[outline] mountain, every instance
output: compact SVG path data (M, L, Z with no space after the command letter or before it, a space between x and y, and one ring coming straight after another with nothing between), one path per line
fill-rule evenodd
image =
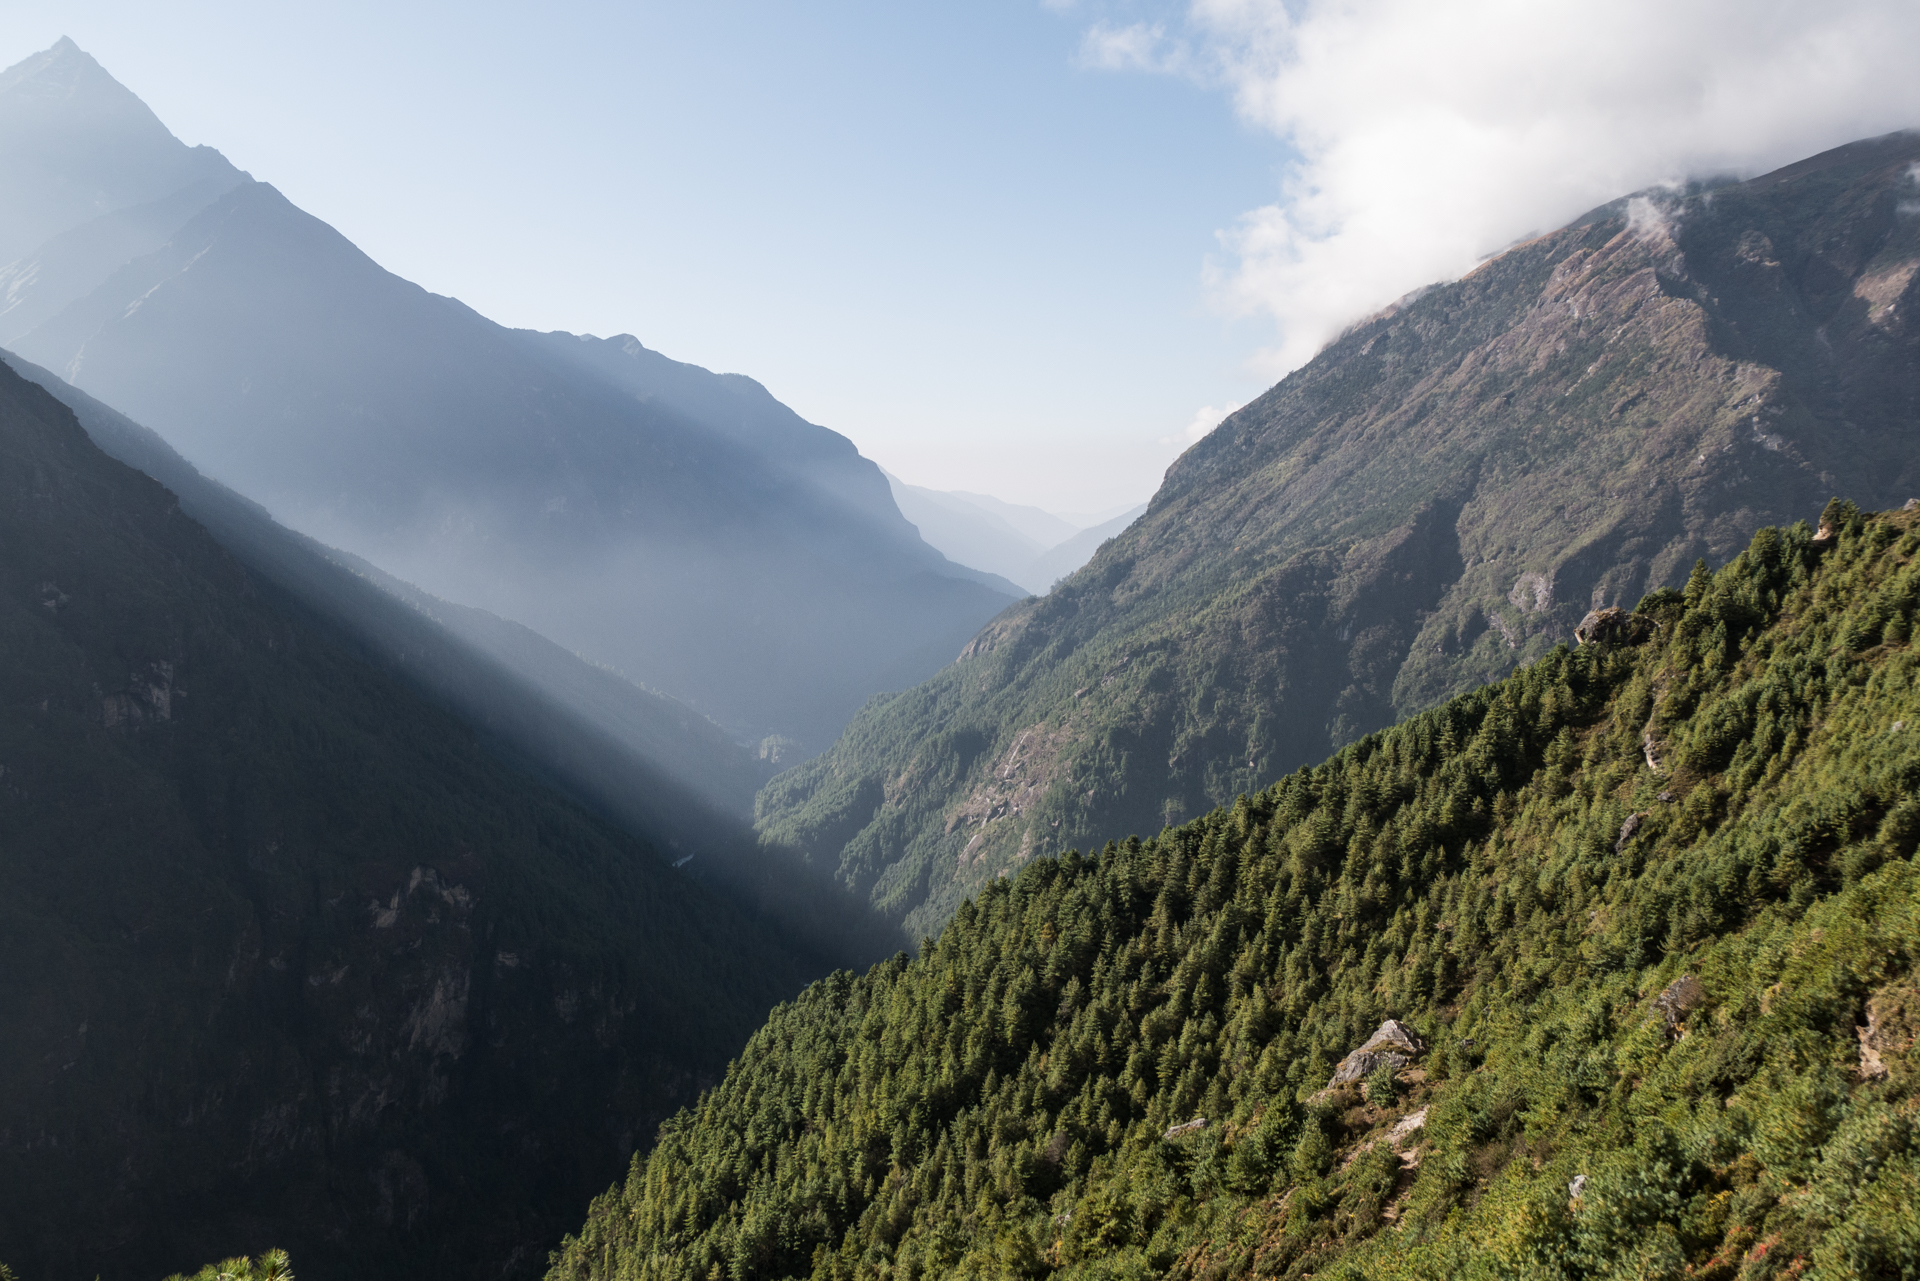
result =
M1104 543L1118 536L1148 510L1146 504L1140 504L1112 518L1083 529L1035 558L1027 572L1033 582L1045 582L1048 590L1060 580L1069 576L1090 561Z
M827 966L668 863L672 851L617 827L519 768L361 640L230 556L165 487L103 454L55 397L5 367L0 370L0 862L0 1144L0 1258L31 1277L156 1276L232 1254L285 1245L317 1275L527 1276L584 1199L721 1067L769 1005ZM513 691L472 660L453 671Z
M146 212L166 203L191 203L190 193L199 193L200 204L245 178L212 148L182 145L137 97L120 85L67 38L0 73L0 171L8 176L6 199L0 202L0 263L15 264L43 244L114 218L122 236L151 218ZM8 325L21 294L45 285L32 279L30 257L27 272L8 271L0 322ZM135 234L133 247L146 243Z
M374 658L482 734L491 751L660 847L670 859L747 911L758 928L826 965L861 964L886 953L898 942L861 902L821 870L762 847L751 829L753 797L776 763L741 746L693 709L596 666L514 622L438 599L359 560L279 526L262 508L201 475L155 434L35 365L0 351L0 360L71 408L92 441L110 456L157 479L176 495L182 508L252 573L348 636Z
M36 225L49 238L6 268L32 326L11 338L12 349L157 431L199 469L266 507L280 521L446 600L504 617L695 707L744 741L773 740L769 752L817 751L874 692L908 686L948 663L967 638L1014 596L928 547L894 509L881 473L842 436L803 421L752 381L666 360L636 343L509 330L385 271L332 228L295 207L272 187L240 175L212 201L181 196L163 218L129 205L140 236ZM0 169L11 200L38 207L110 157L172 155L180 146L145 112L138 129L118 127L132 98L78 49L66 43L9 71L0 100L0 154L69 155L72 164ZM63 286L41 297L33 263L58 260ZM150 252L151 229L187 213ZM14 99L61 104L31 111L6 106ZM107 120L80 138L74 118Z
M1911 1277L1920 1254L1920 867L1920 661L1920 507L1870 518L1836 500L1819 529L1761 530L1729 565L1598 619L1588 637L1179 828L1034 863L983 890L918 954L821 981L775 1012L714 1089L673 1119L556 1256L548 1278L1131 1278L1676 1278Z
M1501 675L1564 642L1586 611L1680 582L1698 557L1723 563L1759 525L1789 521L1841 491L1883 508L1920 492L1920 134L1904 133L1840 148L1751 181L1649 193L1616 202L1362 322L1183 454L1141 518L1045 597L1011 606L966 646L962 660L917 688L868 706L828 753L770 781L756 804L762 833L836 873L918 936L936 930L962 900L1034 856L1186 820L1380 727Z
M1026 580L1026 569L1048 546L1000 514L956 492L938 491L908 484L888 474L887 478L895 502L904 517L916 527L922 537L952 560L980 568L1017 584L1022 595L1034 590Z
M1031 595L1044 595L1056 581L1082 566L1106 539L1117 534L1146 508L1144 504L1085 528L1038 508L1006 503L990 496L958 491L938 491L908 484L889 474L887 478L900 512L917 527L922 537L952 560L990 571Z
M1084 527L1069 519L1033 506L1009 503L990 495L961 491L947 491L944 497L966 503L1009 525L1019 533L1043 547L1055 546Z
M203 476L156 434L34 364L0 350L0 360L70 408L93 442L110 456L158 480L177 496L184 510L251 571L341 627L477 724L487 725L525 754L537 754L531 743L544 735L591 741L596 752L613 755L635 791L650 785L672 797L632 816L639 829L660 832L688 810L687 834L710 834L715 812L750 820L753 796L771 768L689 707L590 664L526 628L478 610L452 605L354 558L279 526L260 506ZM517 726L515 716L565 716L565 723L543 731ZM549 760L546 767L570 778L579 772Z

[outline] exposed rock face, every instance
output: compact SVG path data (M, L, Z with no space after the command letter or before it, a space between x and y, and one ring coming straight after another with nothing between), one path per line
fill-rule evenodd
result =
M1341 1060L1327 1084L1331 1087L1362 1081L1384 1063L1397 1070L1408 1067L1427 1050L1427 1043L1404 1024L1389 1018L1368 1040Z
M1920 990L1910 981L1885 986L1871 996L1866 1007L1867 1023L1856 1029L1859 1045L1858 1075L1862 1081L1887 1079L1897 1067L1905 1069L1920 1030Z
M1575 643L1583 645L1599 643L1630 644L1643 640L1652 634L1654 626L1651 620L1616 607L1608 607L1589 611L1574 628Z
M1677 1030L1687 1014L1705 1004L1708 995L1704 985L1692 975L1683 975L1671 983L1654 1001L1654 1008L1663 1018L1669 1030Z
M1750 182L1624 199L1359 324L1181 456L1145 514L1045 597L1012 605L947 672L866 710L830 752L769 783L762 793L761 830L906 913L906 930L918 938L1013 859L1029 838L1040 855L1155 830L1234 799L1365 734L1571 642L1631 644L1643 623L1624 610L1657 586L1681 587L1697 559L1719 564L1745 547L1756 527L1811 519L1836 492L1880 509L1917 492L1920 324L1920 218L1910 214L1920 134L1903 134L1842 148ZM1045 792L989 827L947 829L947 820L1020 735L1042 724L1063 736ZM860 782L897 777L937 733L982 740L882 808Z

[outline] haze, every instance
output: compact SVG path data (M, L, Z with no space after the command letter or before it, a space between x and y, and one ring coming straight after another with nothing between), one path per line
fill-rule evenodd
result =
M512 326L636 336L678 359L751 374L808 419L835 428L903 481L1079 513L1141 502L1179 451L1362 313L1626 189L1704 171L1743 173L1920 118L1920 88L1906 70L1920 15L1888 0L1821 6L1714 3L1558 7L1551 16L1490 0L1442 6L1202 0L1189 6L1016 0L954 7L595 4L537 13L501 5L264 10L225 2L153 8L107 1L39 4L9 16L0 65L72 35L190 143L207 143L334 226L391 270ZM1684 33L1669 42L1626 37L1649 23Z

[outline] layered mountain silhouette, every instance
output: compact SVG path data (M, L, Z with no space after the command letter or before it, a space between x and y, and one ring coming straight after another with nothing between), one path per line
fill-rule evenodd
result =
M17 219L0 342L157 431L202 471L264 505L277 519L442 598L503 616L694 706L744 740L773 739L769 752L818 749L873 692L904 687L938 670L1018 589L943 558L897 512L882 474L841 435L805 422L751 380L672 362L634 341L512 331L386 272L335 231L203 149L187 149L75 45L65 42L6 72L0 95L0 175L30 216ZM115 186L99 176L124 170L153 176Z
M769 1006L833 963L670 865L685 855L667 841L633 835L546 785L499 746L560 717L427 617L288 540L255 539L252 555L276 574L244 567L156 481L102 453L67 406L8 368L0 368L0 850L0 1145L0 1256L23 1277L159 1276L215 1257L287 1246L317 1275L528 1276L587 1196L723 1065ZM497 704L476 730L431 695L435 679ZM128 453L165 447L98 411L94 428ZM353 606L348 626L301 602L351 603L355 588L389 607ZM238 527L245 522L205 486L190 502ZM658 811L686 803L656 774Z
M909 484L888 474L893 497L903 515L914 524L923 538L953 560L1001 575L1025 594L1044 595L1056 581L1084 565L1103 542L1119 532L1145 509L1145 503L1114 516L1096 516L1083 525L1035 507L1008 503L990 496L962 491L940 491Z
M819 870L762 848L750 828L755 790L774 771L771 761L739 744L691 708L593 664L518 624L477 609L454 605L275 523L262 508L199 473L154 433L35 365L0 353L0 359L66 404L102 451L164 483L193 518L253 574L350 637L373 659L476 729L497 757L532 772L654 846L752 915L758 925L828 964L859 963L891 950L890 934L841 886Z
M869 706L828 754L771 780L757 802L763 834L830 868L918 935L934 930L966 896L1036 856L1185 820L1568 641L1584 613L1684 580L1697 559L1723 563L1759 525L1799 520L1838 492L1884 508L1920 491L1920 134L1904 133L1840 148L1759 178L1625 198L1367 319L1184 453L1141 517L1045 598L1014 605L970 642L961 661L918 688Z

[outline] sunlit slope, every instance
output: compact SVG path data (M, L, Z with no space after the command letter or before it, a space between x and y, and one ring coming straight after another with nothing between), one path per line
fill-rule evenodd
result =
M482 738L375 660L350 630L309 612L223 550L164 487L96 449L70 411L45 391L0 367L0 974L0 1259L29 1278L155 1277L214 1258L285 1244L319 1276L523 1275L662 1119L713 1077L770 1005L817 970L720 897L669 868L666 849L626 834L504 764Z
M1867 518L1835 502L1830 542L1802 526L1762 530L1725 570L1649 596L1605 641L1563 649L1173 831L1031 865L963 907L922 954L823 982L775 1013L715 1090L666 1126L656 1150L595 1205L549 1276L586 1277L1724 1277L1911 1276L1920 1240L1914 1032L1920 1028L1920 658L1920 510ZM1426 1045L1408 1064L1326 1091L1334 1065L1391 1017Z
M1147 513L1044 599L1014 605L971 642L962 661L916 689L868 706L828 754L772 781L758 801L762 833L837 871L919 937L992 877L1033 856L1193 817L1357 737L1545 654L1596 604L1631 605L1651 587L1680 584L1697 557L1723 564L1759 525L1798 519L1840 491L1884 507L1920 493L1920 242L1920 135L1904 134L1842 148L1749 183L1625 199L1362 323L1195 446L1172 467Z

